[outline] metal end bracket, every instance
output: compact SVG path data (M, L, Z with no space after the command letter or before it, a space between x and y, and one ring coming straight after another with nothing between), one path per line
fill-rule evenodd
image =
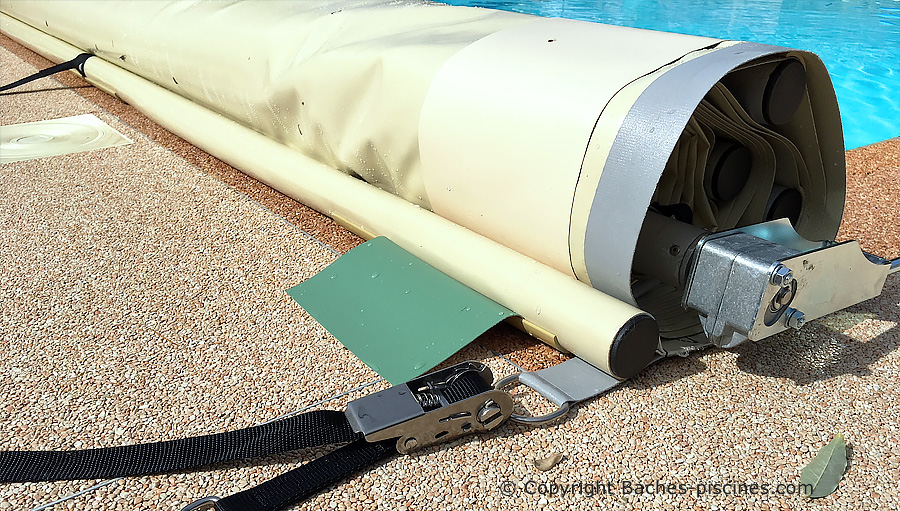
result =
M799 329L807 322L880 295L888 274L896 271L897 260L891 261L863 252L856 241L842 242L811 242L802 238L786 220L777 220L748 227L710 235L702 239L695 248L682 305L699 311L705 332L711 341L720 347L732 347L746 340L760 340L789 328Z

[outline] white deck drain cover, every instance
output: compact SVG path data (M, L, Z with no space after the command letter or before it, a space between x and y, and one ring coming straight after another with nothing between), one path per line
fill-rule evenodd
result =
M133 143L133 142L92 114L85 114L65 118L4 126L0 127L0 164L86 151Z

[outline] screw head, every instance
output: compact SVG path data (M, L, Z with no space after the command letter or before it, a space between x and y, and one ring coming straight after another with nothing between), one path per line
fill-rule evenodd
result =
M413 449L417 447L418 446L418 442L416 438L412 437L407 439L406 439L404 443L404 447L407 449Z
M784 287L789 285L793 279L792 270L781 264L778 264L773 271L770 278L771 283L776 286Z

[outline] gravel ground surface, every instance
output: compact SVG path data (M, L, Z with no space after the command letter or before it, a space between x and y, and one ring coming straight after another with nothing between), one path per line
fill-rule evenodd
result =
M316 407L341 409L348 401L386 385L287 297L283 290L311 276L361 241L323 216L246 177L153 124L130 107L88 86L72 74L27 85L24 92L0 97L2 125L92 113L136 142L127 146L3 165L0 175L0 449L75 449L168 439L252 426L366 384L370 385ZM733 350L711 350L683 359L663 361L606 395L578 406L566 421L536 429L508 423L494 433L460 440L387 462L317 496L297 509L520 509L900 509L900 393L894 384L900 376L900 278L892 277L882 296L791 332ZM325 452L312 451L268 458L261 463L234 462L213 470L120 480L56 506L61 509L176 509L209 494L227 495L261 482ZM900 139L848 152L848 206L841 238L859 238L865 248L883 255L900 256L897 206L900 200ZM558 363L566 357L501 324L450 360L481 359L502 376L516 371L509 359L531 370ZM801 468L838 432L846 437L852 452L851 465L837 493L813 502L796 494ZM32 509L100 482L0 484L0 509ZM50 64L4 37L0 39L0 82L5 83ZM709 484L770 484L767 495L716 493ZM635 494L636 484L686 485L686 494ZM559 452L563 461L547 472L537 471L532 461ZM517 395L534 414L549 409L531 393ZM566 495L540 494L554 485L583 484Z

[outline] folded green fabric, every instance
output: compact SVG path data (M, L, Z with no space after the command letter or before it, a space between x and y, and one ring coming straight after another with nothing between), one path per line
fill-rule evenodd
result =
M320 273L286 292L332 334L366 364L393 384L401 383L424 373L456 352L492 326L515 313L462 284L407 252L386 238L379 237L365 243L345 254Z

